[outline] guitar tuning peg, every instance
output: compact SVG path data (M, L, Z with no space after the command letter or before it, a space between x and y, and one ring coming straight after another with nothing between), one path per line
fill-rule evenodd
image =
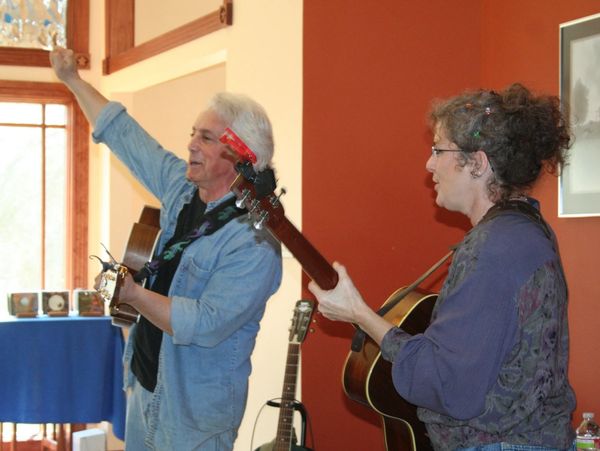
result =
M244 188L241 193L241 196L237 199L235 203L237 207L241 209L245 206L246 201L251 194L250 190L246 188Z
M248 212L250 213L254 213L254 212L260 205L260 201L259 201L254 198L248 207Z
M265 211L262 211L259 216L258 220L254 222L253 226L254 224L255 229L260 230L264 227L264 224L268 218L269 214Z
M271 199L271 204L274 206L278 205L280 202L280 198L287 193L287 191L285 187L282 187L279 194L274 198Z
M111 263L116 264L117 262L115 258L113 257L107 248L103 243L100 243L102 247L103 247L105 251L108 255L110 259Z
M98 260L102 266L102 272L105 272L113 268L114 265L112 263L104 261L97 256L95 255L91 255L90 254L89 259L93 259L94 258Z

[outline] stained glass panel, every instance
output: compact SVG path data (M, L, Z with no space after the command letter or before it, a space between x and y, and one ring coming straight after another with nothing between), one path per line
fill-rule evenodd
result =
M29 48L50 50L55 44L66 47L66 22L67 0L0 0L0 46L7 47Z

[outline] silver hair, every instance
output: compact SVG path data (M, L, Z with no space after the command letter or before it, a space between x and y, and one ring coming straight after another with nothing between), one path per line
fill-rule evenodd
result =
M213 96L209 103L208 108L219 116L244 142L255 154L257 158L254 168L257 171L261 171L267 166L271 165L274 149L274 143L271 123L263 107L255 101L245 95L222 92Z

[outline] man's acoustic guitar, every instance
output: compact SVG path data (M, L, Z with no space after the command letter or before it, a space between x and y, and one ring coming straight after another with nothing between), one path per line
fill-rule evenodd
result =
M130 273L134 276L139 271L149 262L154 252L160 235L159 217L160 209L148 206L144 206L139 221L133 224L122 263L118 263L114 260L109 263L102 262L103 266L98 292L105 301L109 303L109 312L112 317L113 324L121 327L128 326L138 321L139 317L137 310L130 305L120 301L119 292L126 274Z

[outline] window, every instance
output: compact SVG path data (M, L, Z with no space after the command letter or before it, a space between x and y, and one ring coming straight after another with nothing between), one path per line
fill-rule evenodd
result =
M8 291L33 291L43 289L59 290L85 286L87 278L88 128L88 124L70 92L62 84L0 81L0 195L3 199L0 214L0 247L3 257L0 261L0 294L4 299Z
M67 3L66 26L67 26L66 33L67 46L75 51L77 58L77 64L80 69L89 69L90 65L89 44L89 0L69 0ZM48 55L48 51L40 49L30 48L22 48L0 47L0 65L35 66L46 67L50 67ZM4 23L6 18L1 18Z
M67 0L22 0L18 2L6 1L0 2L0 45L8 47L43 49L51 49L53 45L66 46L66 22Z

